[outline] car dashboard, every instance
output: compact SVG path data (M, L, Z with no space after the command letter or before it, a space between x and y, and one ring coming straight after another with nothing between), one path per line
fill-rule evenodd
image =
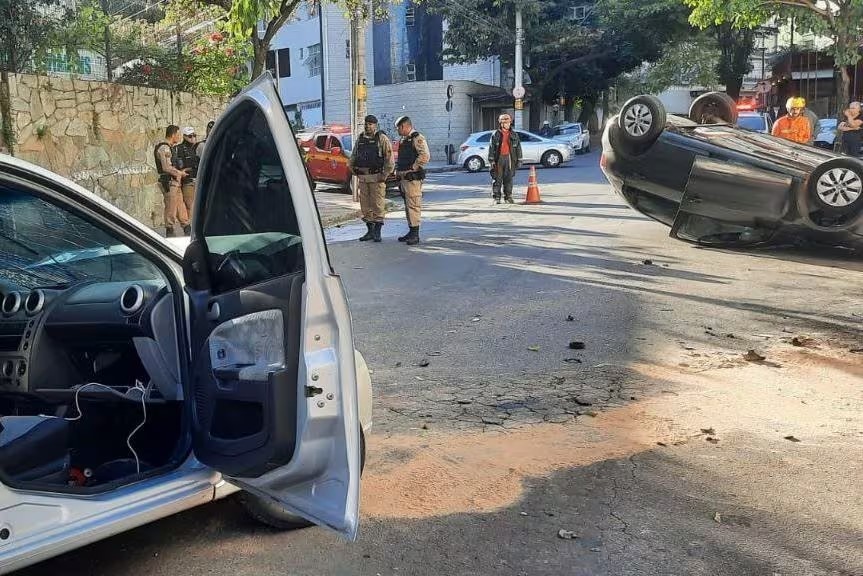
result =
M68 400L75 386L88 382L98 382L117 389L133 387L137 381L153 381L161 392L171 399L177 399L181 395L176 343L176 326L173 297L165 282L152 281L82 282L67 288L48 287L22 291L6 291L0 301L0 392L33 395L45 400Z

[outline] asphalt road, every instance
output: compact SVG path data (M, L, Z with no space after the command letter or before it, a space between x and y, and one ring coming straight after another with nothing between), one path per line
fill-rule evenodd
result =
M348 287L358 344L373 371L376 419L363 486L361 534L352 545L316 528L282 534L256 525L230 499L181 514L33 567L21 574L355 575L601 575L863 575L863 457L863 362L860 297L863 265L843 254L776 250L745 253L699 249L668 238L667 229L636 214L615 198L599 172L596 152L557 170L538 170L543 205L492 205L487 174L436 174L427 181L421 245L409 249L394 240L404 231L403 215L391 214L381 244L355 242L362 226L349 225L329 231L331 257ZM517 195L523 198L527 171L518 173ZM743 355L752 349L765 358L749 362Z

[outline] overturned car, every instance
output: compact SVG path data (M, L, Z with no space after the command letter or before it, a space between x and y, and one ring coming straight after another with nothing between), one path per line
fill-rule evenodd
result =
M863 244L863 162L828 151L798 144L766 134L747 131L736 127L737 113L734 101L724 93L710 92L692 102L689 118L667 115L661 101L646 94L626 101L618 116L609 120L603 136L600 165L610 183L632 208L671 227L670 235L681 240L708 245L741 246L783 241L807 241L854 248Z

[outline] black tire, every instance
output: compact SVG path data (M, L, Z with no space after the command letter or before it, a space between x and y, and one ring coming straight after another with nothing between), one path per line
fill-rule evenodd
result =
M689 113L689 118L695 122L702 124L708 124L725 123L733 125L737 124L738 114L736 102L724 92L708 92L695 99L690 106Z
M628 100L621 109L617 121L620 129L619 134L622 140L626 142L630 147L642 149L650 145L658 138L665 128L667 119L664 107L660 100L654 96L648 95L640 95Z
M852 218L863 211L863 163L859 159L843 157L831 159L821 164L811 173L807 182L806 204L810 212L819 211L828 215L845 219Z
M485 163L481 157L477 156L472 156L465 160L463 167L469 172L474 173L484 170Z
M552 168L561 167L563 160L563 155L559 151L555 150L549 150L543 154L541 159L541 163L544 167L548 168Z
M267 498L263 498L242 490L238 495L239 502L250 516L257 521L272 528L279 530L292 530L310 527L313 523L284 509L280 504ZM361 430L360 438L361 458L361 475L364 469L366 454L366 446L364 434Z

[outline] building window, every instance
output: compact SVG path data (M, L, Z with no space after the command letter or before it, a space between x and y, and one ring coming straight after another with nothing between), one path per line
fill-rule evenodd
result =
M287 48L277 50L278 60L277 62L278 66L278 77L280 78L291 77L290 48Z
M407 7L405 13L405 23L407 27L413 27L415 23L416 15L416 11L414 7Z
M583 20L587 18L591 11L590 6L585 5L581 5L572 7L571 20Z
M266 61L266 69L275 77L277 77L276 62L276 55L275 51L271 50L267 52Z
M309 77L313 77L320 76L322 72L322 47L320 43L309 46L306 51L306 56L304 62L308 69L309 73Z

